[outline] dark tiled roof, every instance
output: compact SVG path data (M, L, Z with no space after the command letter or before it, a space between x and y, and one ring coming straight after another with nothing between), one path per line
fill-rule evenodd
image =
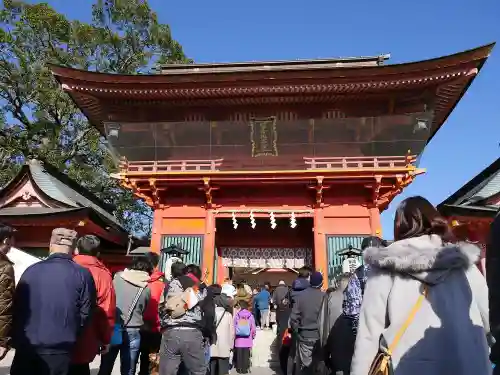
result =
M105 220L115 227L118 231L128 233L119 223L113 214L114 207L100 200L91 192L48 163L44 163L38 160L30 160L26 164L15 178L0 191L0 195L8 191L20 181L27 173L41 191L51 199L59 203L63 209L76 209L88 208L92 210ZM31 215L36 214L37 208L29 208ZM55 211L51 211L50 213L55 213ZM53 208L47 210L55 210Z
M490 216L495 214L500 207L499 205L495 205L487 204L488 199L500 193L500 158L499 158L473 178L462 187L438 205L438 209L443 215L450 216L454 214L463 215L468 214L471 216Z
M32 160L27 163L31 174L36 184L42 191L53 199L73 207L87 207L93 209L111 221L119 225L115 217L110 212L114 210L114 206L108 205L101 201L93 194L81 186L64 174L60 172L55 168L49 165L36 160Z

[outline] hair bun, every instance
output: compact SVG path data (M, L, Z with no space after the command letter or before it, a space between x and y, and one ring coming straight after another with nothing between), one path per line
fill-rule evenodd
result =
M439 216L434 218L433 219L430 224L431 224L431 229L430 234L435 234L440 236L443 240L448 241L452 240L453 235L450 227L446 219L442 217Z

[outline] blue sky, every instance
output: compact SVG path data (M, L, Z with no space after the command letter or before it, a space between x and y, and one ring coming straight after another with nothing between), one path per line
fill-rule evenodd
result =
M457 52L500 40L500 0L427 0L413 1L381 0L377 1L361 0L344 1L318 0L309 2L296 0L212 1L179 1L149 0L150 4L157 12L161 22L170 24L175 38L182 44L187 55L197 62L212 62L318 58L391 54L390 64L425 59ZM383 233L385 238L392 239L392 223L394 211L399 201L405 197L418 194L426 197L436 205L500 156L500 45L498 45L484 68L454 112L424 151L420 166L428 170L400 195L382 215ZM90 0L50 0L50 4L71 18L90 20Z

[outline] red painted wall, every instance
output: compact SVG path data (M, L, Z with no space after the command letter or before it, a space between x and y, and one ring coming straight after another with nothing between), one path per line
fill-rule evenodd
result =
M490 226L493 219L455 216L447 218L452 226L453 232L459 241L469 241L477 244L481 249L481 259L478 266L482 273L485 274L486 245L488 241L490 233Z
M218 269L218 278L223 278L223 268L219 258L215 266L214 249L223 246L260 247L308 247L313 249L315 267L322 272L327 272L326 234L350 235L381 234L380 215L378 208L371 206L365 197L367 190L354 184L336 186L326 190L324 207L312 209L311 204L315 198L315 191L304 186L299 187L291 185L275 184L271 186L246 185L245 181L234 181L235 187L214 191L213 201L223 213L215 214L215 210L211 209L206 210L203 206L203 198L199 191L185 189L181 192L172 187L165 197L166 208L155 209L153 227L152 248L155 252L160 250L162 236L166 234L204 234L203 270L210 273L214 266ZM231 219L231 211L247 211L251 209L260 209L270 211L288 210L286 211L310 210L309 218L298 218L298 225L294 230L289 227L289 217L281 218L276 214L278 226L275 230L270 229L269 214L256 214L258 231L250 227L249 212L238 216L238 228L234 231ZM212 275L208 275L207 281L212 282Z
M277 227L273 230L270 226L270 221L265 219L256 219L256 229L251 228L249 218L238 218L238 228L234 230L231 219L216 219L216 229L215 242L217 247L302 247L313 248L313 218L303 218L297 219L298 226L292 230L288 219L282 218L277 218Z

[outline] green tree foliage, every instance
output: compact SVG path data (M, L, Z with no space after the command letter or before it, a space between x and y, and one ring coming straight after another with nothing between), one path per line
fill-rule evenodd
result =
M126 228L137 234L149 233L152 212L142 202L135 199L129 191L121 188L116 181L109 177L109 173L116 171L116 166L104 140L76 107L68 95L63 92L52 76L48 63L101 72L134 74L150 72L156 64L170 62L188 62L179 43L172 39L169 26L160 23L146 0L97 0L89 9L92 13L92 23L86 23L76 20L69 20L45 3L34 4L22 1L4 0L0 16L0 185L5 185L27 158L38 158L54 165L94 193L103 200L116 206L116 216Z

